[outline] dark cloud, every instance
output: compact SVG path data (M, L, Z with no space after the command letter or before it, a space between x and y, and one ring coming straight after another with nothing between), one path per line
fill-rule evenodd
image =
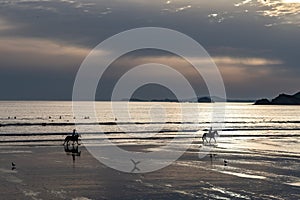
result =
M128 29L147 26L155 26L169 28L182 32L190 36L202 44L215 59L223 75L229 97L246 98L264 96L268 97L285 90L292 93L298 90L300 70L299 65L300 47L299 32L299 5L291 7L287 3L285 13L273 4L269 6L270 10L277 13L272 15L267 13L268 6L262 1L248 1L239 5L242 1L237 1L236 5L223 1L214 2L208 1L192 1L186 2L178 1L145 1L131 0L127 1L95 0L12 0L0 2L0 61L1 77L0 81L2 89L0 99L20 99L25 98L36 99L68 99L71 95L71 90L77 69L89 50L108 37ZM253 66L240 61L252 59L269 61L262 66ZM157 57L156 53L140 54L139 57L151 57L152 54ZM107 79L107 87L113 83L112 79ZM233 63L229 64L224 58L230 58ZM239 79L233 79L234 76L244 76ZM110 89L106 89L105 94L109 94ZM124 68L125 64L117 65Z

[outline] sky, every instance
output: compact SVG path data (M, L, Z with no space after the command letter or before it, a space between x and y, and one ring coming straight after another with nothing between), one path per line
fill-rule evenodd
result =
M0 100L70 100L77 71L85 58L93 48L106 39L123 31L141 27L162 27L178 31L187 35L195 40L204 47L218 67L222 76L228 98L241 99L272 98L283 92L290 94L300 91L300 68L299 64L300 52L300 0L172 0L168 1L158 0L22 0L0 0ZM114 86L123 73L137 65L148 63L161 63L172 66L190 78L193 87L199 96L207 96L207 89L201 77L195 78L188 63L177 55L157 50L142 50L135 52L130 52L112 63L102 80L101 85L97 91L97 98L106 100L110 98ZM167 98L173 95L165 88L155 85L142 87L136 92L137 97L145 98ZM172 75L164 74L164 78L172 80ZM155 76L160 73L155 71L148 76Z

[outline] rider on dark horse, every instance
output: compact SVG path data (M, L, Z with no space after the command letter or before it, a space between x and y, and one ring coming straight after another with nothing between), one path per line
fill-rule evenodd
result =
M68 146L69 141L73 141L73 145L75 142L79 145L80 145L78 142L78 137L80 137L80 136L76 131L76 129L73 129L72 136L68 136L65 138L64 145L66 142Z
M77 133L75 128L74 130L73 128L72 137L74 137L79 134Z

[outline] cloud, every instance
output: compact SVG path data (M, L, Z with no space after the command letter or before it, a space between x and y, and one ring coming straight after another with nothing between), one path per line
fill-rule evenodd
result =
M279 60L272 60L264 58L250 57L249 58L245 57L241 58L231 57L214 57L213 60L221 65L240 66L261 66L274 65L278 65L283 64L283 62Z
M5 20L0 18L0 32L6 31L14 29L16 29L16 26L15 26L11 24Z
M140 55L138 56L125 56L116 61L115 66L122 67L125 71L131 68L142 64L149 63L158 63L170 66L172 67L188 78L193 81L199 79L199 74L194 68L188 61L195 63L203 70L210 70L204 66L206 66L212 61L214 61L219 69L224 79L228 81L234 82L238 82L241 84L247 79L270 76L278 70L277 66L285 65L283 61L264 58L254 57L235 57L223 56L225 57L217 56L211 58L213 59L207 58L191 57L184 59L180 57L173 55L169 55L163 56L157 55L153 56L149 55L146 56ZM146 74L143 76L159 76L162 78L166 78L173 79L168 74L162 73L158 73L155 71ZM209 74L213 77L212 71L208 71L204 74ZM110 74L110 75L118 77L115 72Z
M72 69L77 68L86 55L88 54L90 50L82 47L73 46L61 43L58 43L54 41L34 38L0 38L0 52L1 68L18 69L24 69L25 65L27 70L40 69L55 70L59 70L63 71Z
M300 26L299 20L300 16L300 1L298 0L246 0L239 3L233 4L237 7L252 7L256 8L256 12L261 15L267 17L274 18L277 20L276 21L272 23L266 24L266 27L270 27L281 24L289 24L293 25Z
M75 74L82 61L91 49L107 38L122 31L137 27L152 26L163 27L173 29L188 35L200 43L209 52L220 69L229 88L235 96L242 95L244 86L249 88L256 84L258 93L263 90L258 84L264 85L270 89L275 90L276 81L280 79L280 86L294 88L300 74L299 61L299 28L296 24L300 22L298 4L281 3L277 0L277 6L265 3L260 0L235 1L239 6L224 1L201 1L193 0L188 2L178 1L171 1L166 5L166 1L156 0L152 1L142 0L117 1L103 0L6 0L0 2L0 62L2 78L16 79L19 83L19 77L27 70L34 76L34 72L44 70L38 74L46 80L50 70L61 74L62 84L70 71ZM138 57L130 56L116 63L120 66L128 66L145 62L152 61L173 65L184 74L191 77L195 76L195 72L185 61L169 55L152 56L142 55ZM3 70L10 70L10 76L4 74ZM38 80L31 85L38 85ZM117 70L110 75L118 74ZM168 77L168 73L161 76Z

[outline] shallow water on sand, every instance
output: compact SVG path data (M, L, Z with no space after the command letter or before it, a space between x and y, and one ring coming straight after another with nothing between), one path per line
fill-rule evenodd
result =
M198 170L207 170L213 173L220 173L226 176L230 176L246 180L264 181L268 184L278 184L284 187L299 188L300 176L300 147L299 143L300 135L300 106L259 106L246 103L225 103L226 113L224 121L220 120L216 122L211 117L215 104L174 103L146 102L132 102L128 104L131 118L116 118L116 112L124 113L129 111L123 109L111 110L111 102L96 102L97 120L89 116L76 116L78 120L87 127L91 127L91 131L82 132L82 143L89 145L99 145L97 141L108 137L113 143L121 147L130 146L138 146L147 151L156 151L160 146L168 144L176 135L176 144L183 145L190 141L191 137L195 136L194 141L183 157L173 164L179 167L186 167ZM52 146L61 145L65 136L70 133L75 126L75 121L72 111L72 102L0 102L0 140L1 154L31 154L31 150L9 150L8 146ZM202 193L190 191L190 188L177 188L166 182L168 190L190 198L205 197L205 192L210 191L207 198L221 199L232 198L248 199L254 196L259 196L255 191L241 192L214 185L207 181ZM202 144L201 135L210 127L212 120L220 126L216 144L207 149L208 144ZM181 118L182 106L192 110L185 119ZM274 196L270 195L260 196L267 199L285 198L280 193ZM144 181L145 187L150 187L153 183ZM175 151L178 149L164 149L168 151ZM126 104L124 101L118 104ZM293 198L297 194L291 194ZM226 167L223 161L227 162Z
M225 103L224 108L226 112L225 116L220 116L219 121L212 117L212 113L218 111L214 110L215 104L205 103L200 104L190 103L130 102L128 105L128 110L118 104L127 106L127 102L118 102L113 111L110 102L96 102L96 113L97 119L93 119L92 116L77 116L77 120L88 127L90 125L92 131L87 130L83 135L83 139L99 138L108 136L115 142L121 141L123 143L147 139L162 143L175 135L190 135L196 131L199 138L211 125L212 121L216 124L219 129L220 137L224 138L228 145L238 145L239 142L244 141L253 142L252 146L257 144L256 148L265 148L271 150L289 151L299 153L298 142L300 135L300 106L262 106L252 105L248 103ZM74 127L75 121L72 110L72 102L57 102L53 101L33 102L9 102L2 101L0 104L0 141L3 143L16 142L14 143L39 142L45 143L49 142L52 143L62 139L65 135L70 133ZM118 113L123 114L129 112L131 118L116 118ZM182 117L182 111L187 108L189 112L187 116ZM140 139L135 139L137 135ZM93 128L97 125L97 129Z

